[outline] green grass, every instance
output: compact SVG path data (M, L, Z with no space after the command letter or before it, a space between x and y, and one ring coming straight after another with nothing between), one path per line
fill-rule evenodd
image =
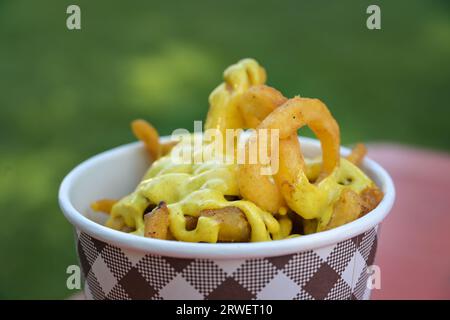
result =
M76 263L72 229L60 212L57 203L57 189L64 175L79 162L97 153L132 140L128 122L137 117L149 119L163 135L177 128L193 128L193 120L204 119L209 92L220 82L223 68L243 57L255 57L266 67L271 85L281 89L286 96L300 95L320 98L327 103L341 125L343 144L361 141L390 141L449 151L450 51L450 7L447 1L376 1L382 8L382 31L369 31L365 26L365 8L374 1L287 1L283 2L239 1L146 1L130 3L115 1L4 1L0 2L0 177L0 298L63 298L71 293L65 288L66 266ZM82 13L82 31L70 31L65 28L66 6L79 3Z

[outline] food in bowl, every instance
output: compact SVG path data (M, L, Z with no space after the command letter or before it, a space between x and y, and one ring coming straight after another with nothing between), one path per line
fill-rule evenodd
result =
M374 209L383 198L383 193L369 177L358 167L367 152L363 144L358 144L347 158L340 157L340 135L339 126L324 103L317 99L298 97L287 99L277 90L266 85L266 72L254 59L244 59L226 69L224 73L224 82L214 89L209 98L210 105L203 133L179 134L174 141L162 141L154 127L144 120L137 120L132 123L132 129L137 138L143 141L152 163L134 191L121 199L103 199L92 203L92 209L110 214L105 226L118 230L146 237L167 240L214 243L221 242L253 242L279 240L323 231L335 228L355 220ZM309 126L321 142L322 158L304 159L297 133L302 126Z

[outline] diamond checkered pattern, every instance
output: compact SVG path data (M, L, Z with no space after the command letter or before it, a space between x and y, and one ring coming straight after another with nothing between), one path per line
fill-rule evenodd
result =
M367 267L373 264L377 246L377 227L366 232L351 239L323 248L276 257L237 260L183 259L140 253L111 245L94 238L83 232L76 232L78 254L85 280L85 292L87 297L93 299L117 299L121 300L136 299L300 299L368 299L371 293L366 284L368 278Z

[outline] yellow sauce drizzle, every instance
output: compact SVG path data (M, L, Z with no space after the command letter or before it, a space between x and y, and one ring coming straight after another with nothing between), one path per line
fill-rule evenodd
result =
M152 165L135 191L114 205L111 212L111 219L122 217L127 226L135 229L135 234L142 235L144 230L143 213L148 205L164 201L168 204L170 229L174 237L178 240L192 242L217 242L220 227L217 221L210 217L199 217L196 229L187 231L185 215L197 217L200 211L204 209L218 209L230 206L238 207L244 214L251 228L251 242L285 238L289 235L292 225L291 221L287 217L277 220L272 214L261 209L251 202L243 200L227 201L225 195L239 196L237 165L213 161L187 164L181 163L173 154L179 154L180 148L187 152L192 151L192 138L183 139L172 151L168 156L161 158ZM193 151L192 157L196 156L197 149Z

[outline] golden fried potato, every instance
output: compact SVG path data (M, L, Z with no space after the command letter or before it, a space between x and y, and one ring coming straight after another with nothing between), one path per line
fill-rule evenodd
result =
M159 239L169 239L169 212L167 206L165 202L161 202L158 206L149 213L144 216L145 229L144 230L144 236L147 237Z
M342 192L339 198L335 204L333 210L331 217L328 223L324 226L319 224L318 231L329 230L340 226L355 220L359 217L361 210L361 206L359 196L356 192L346 187Z
M114 199L103 199L95 201L91 205L91 209L98 212L103 212L109 214L111 213L112 208L114 204L118 202L118 200Z
M247 242L250 240L251 230L250 226L241 210L234 206L230 206L219 209L210 209L202 210L199 214L199 216L212 217L217 220L220 224L220 229L218 239L221 242Z
M132 122L131 125L132 130L135 136L144 143L146 149L152 161L156 161L160 157L162 153L161 146L159 140L159 135L157 131L151 124L146 121L141 119L137 119Z
M358 143L352 150L350 155L348 155L346 159L356 165L359 166L367 153L367 150L364 144L360 143Z
M280 106L288 100L277 90L271 87L264 85L254 85L237 100L237 104L245 122L245 126L249 128L255 128L276 108Z
M317 99L295 97L290 99L281 106L273 110L256 129L279 129L279 147L280 155L279 170L273 177L277 185L271 183L272 177L262 174L263 163L244 163L239 165L239 184L240 192L244 199L251 201L263 209L272 213L278 212L284 201L293 211L306 218L315 218L322 214L321 210L326 205L318 205L319 202L326 202L326 197L315 185L311 185L304 174L303 157L296 135L298 129L306 125L311 128L321 142L323 159L322 164L322 176L329 176L339 164L340 160L339 150L340 144L339 126L325 104ZM249 155L251 143L259 140L256 131L245 143L245 152ZM282 199L272 199L277 193L278 188L281 192ZM272 153L270 144L268 153Z
M373 210L381 201L382 200L384 195L382 191L376 187L368 187L362 191L360 195L361 203L361 211L360 216L362 216Z

